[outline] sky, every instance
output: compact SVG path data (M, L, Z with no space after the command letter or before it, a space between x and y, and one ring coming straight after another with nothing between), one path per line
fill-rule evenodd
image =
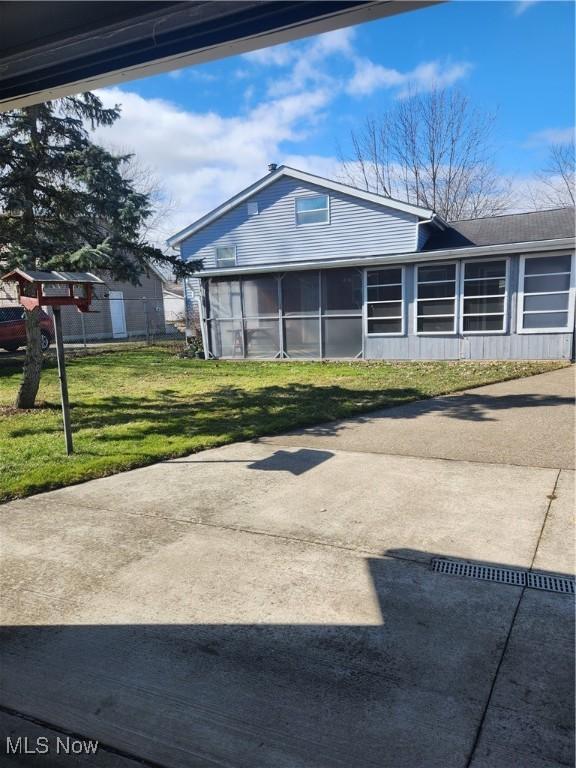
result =
M523 207L522 191L545 162L549 144L569 139L574 133L574 42L575 4L569 0L457 0L262 50L97 91L107 105L121 104L122 117L114 126L97 129L96 140L113 149L134 152L139 162L153 170L170 202L169 210L158 224L152 236L158 244L267 173L268 163L284 164L336 179L340 172L339 155L350 151L350 130L359 129L367 116L376 116L407 96L407 90L425 92L436 87L457 88L468 96L475 108L496 114L494 133L494 160L498 171L517 193L517 210Z

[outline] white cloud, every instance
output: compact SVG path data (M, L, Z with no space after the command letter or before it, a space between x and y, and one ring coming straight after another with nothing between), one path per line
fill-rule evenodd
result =
M548 145L568 143L575 140L576 127L573 126L565 128L552 128L541 130L530 135L525 143L526 147L548 146Z
M364 57L360 57L356 61L355 73L346 86L346 91L351 95L358 96L369 95L381 88L398 89L396 95L401 99L412 93L431 91L435 88L442 88L450 86L466 76L471 68L471 64L464 62L449 63L443 64L438 61L424 62L408 72L402 72L379 65Z
M441 62L437 60L420 63L414 69L404 72L384 66L357 52L354 46L355 29L349 28L323 34L310 41L291 43L247 54L243 57L253 65L265 69L269 77L267 87L268 95L277 97L315 87L330 88L335 94L343 92L356 96L367 96L382 88L394 89L396 97L403 98L412 92L422 92L453 85L469 73L472 64L465 62ZM341 64L337 76L331 64L338 58Z
M531 7L532 7L542 0L518 0L515 4L514 12L516 16L522 15Z

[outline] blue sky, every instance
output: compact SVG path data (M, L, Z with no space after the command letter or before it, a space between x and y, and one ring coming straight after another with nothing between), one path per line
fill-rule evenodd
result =
M123 119L111 129L100 129L101 141L135 151L144 163L153 167L170 192L175 205L165 231L185 225L265 173L267 162L288 163L327 175L338 174L338 145L347 148L350 129L361 124L366 115L379 113L403 97L407 87L424 91L438 84L461 89L478 108L496 113L495 142L497 168L519 189L544 162L550 142L568 137L574 125L574 42L575 4L567 1L474 2L462 0L414 11L302 41L138 81L104 91L105 101L123 104Z

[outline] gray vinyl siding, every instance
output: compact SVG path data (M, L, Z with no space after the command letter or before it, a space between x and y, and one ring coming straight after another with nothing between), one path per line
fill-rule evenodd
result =
M246 200L181 243L181 254L184 260L202 259L204 268L208 269L216 267L215 255L217 247L236 246L237 266L246 266L342 257L382 255L416 251L417 227L416 216L287 177L283 177L249 198L259 204L259 214L249 215ZM295 199L298 195L329 194L330 220L327 224L295 225Z
M430 225L428 224L421 224L418 228L418 252L422 249L430 236L431 232Z

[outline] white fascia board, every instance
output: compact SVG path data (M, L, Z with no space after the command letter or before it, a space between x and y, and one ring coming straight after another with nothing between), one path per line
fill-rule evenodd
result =
M432 210L423 208L382 196L312 174L285 166L279 166L276 170L267 175L184 229L169 238L166 243L173 248L186 239L282 177L288 177L309 183L322 188L334 191L371 202L386 208L403 211L428 221L433 219L444 225L443 221Z
M573 250L576 242L574 237L559 239L476 247L460 248L423 252L350 258L342 258L326 260L302 261L249 266L226 269L216 269L204 270L194 273L194 277L201 278L253 274L335 268L342 267L365 267L423 262L487 256L491 257L562 250Z

